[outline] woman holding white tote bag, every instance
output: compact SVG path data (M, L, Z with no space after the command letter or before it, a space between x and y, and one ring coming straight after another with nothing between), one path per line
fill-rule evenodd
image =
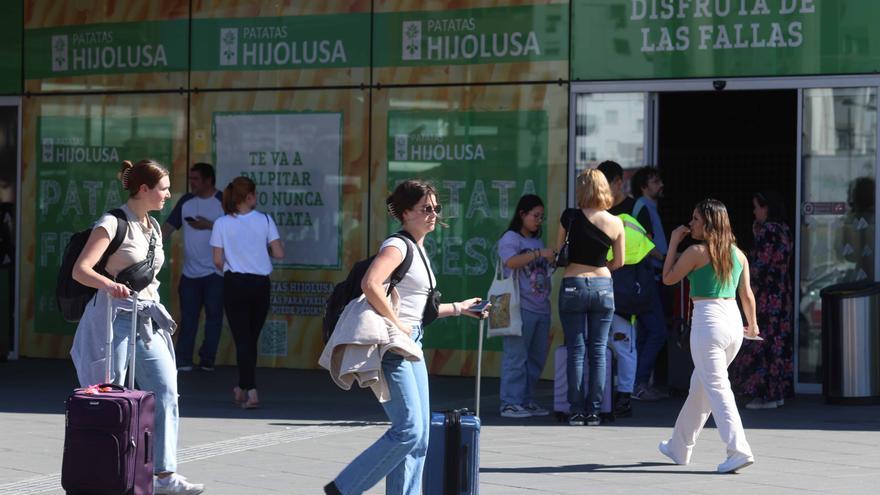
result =
M501 407L500 413L502 417L519 418L534 416L545 416L550 413L535 402L533 393L535 385L545 365L549 343L549 332L551 317L550 293L551 289L551 263L555 256L553 249L545 247L541 239L541 227L544 217L544 204L538 196L530 194L521 197L508 229L498 242L498 264L503 264L503 280L498 280L498 273L488 296L493 305L490 311L489 335L503 335L503 350L500 389ZM498 291L505 286L510 295L511 304L507 307L508 315L503 315L505 304L499 304Z

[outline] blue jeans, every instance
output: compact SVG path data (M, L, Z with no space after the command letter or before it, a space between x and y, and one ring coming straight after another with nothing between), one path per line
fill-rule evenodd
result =
M637 359L636 386L648 385L655 365L656 359L667 340L666 322L661 297L663 289L661 285L658 289L648 312L637 315L637 338L636 345L638 354Z
M179 285L179 292L182 317L177 340L176 353L178 365L185 366L192 365L193 353L200 315L203 305L205 309L205 336L199 351L200 365L213 367L220 338L223 319L223 277L217 274L212 274L207 276L198 278L181 277Z
M518 337L504 337L501 371L500 390L501 405L520 405L524 406L534 402L533 394L535 385L545 365L548 349L548 340L550 324L550 314L543 314L521 309L522 325L522 335Z
M589 413L598 415L604 394L606 363L606 350L614 309L613 283L610 277L567 277L563 279L559 295L559 313L564 332L567 351L567 370L568 398L572 413L585 413L585 395L583 389L583 378L585 353L589 360ZM585 339L588 344L586 350Z
M179 419L177 381L177 372L174 359L164 341L157 336L152 341L148 350L138 336L136 340L135 363L135 379L138 389L154 392L156 400L155 421L154 425L156 438L154 456L154 473L173 472L177 471L177 454ZM128 360L128 344L131 332L131 312L119 312L113 322L113 354L112 358L113 382L120 385L125 384Z
M382 404L392 426L373 444L351 462L335 479L336 487L345 495L361 494L379 482L382 478L386 478L386 495L421 495L422 473L427 452L430 423L430 411L428 377L425 361L406 361L399 355L389 352L383 356L382 367L392 399ZM422 329L417 325L412 331L412 338L421 345Z

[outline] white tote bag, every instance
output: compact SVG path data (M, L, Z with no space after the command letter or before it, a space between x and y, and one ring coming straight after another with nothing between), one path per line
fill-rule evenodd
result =
M517 276L518 270L511 270L511 275L505 279L500 258L496 260L495 274L488 293L488 299L490 303L488 323L488 337L511 336L522 336L522 322L520 308L519 286Z

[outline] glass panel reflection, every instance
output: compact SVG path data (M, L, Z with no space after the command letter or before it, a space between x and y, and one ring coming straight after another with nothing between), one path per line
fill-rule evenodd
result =
M575 144L575 154L576 174L585 168L594 167L606 160L616 161L625 169L633 169L644 165L645 157L645 122L647 93L609 93L607 94L586 94L578 95L576 105Z
M843 282L875 279L875 193L877 130L877 88L808 89L804 94L803 189L801 251L801 286L799 344L799 382L804 383L821 383L821 289L830 285Z

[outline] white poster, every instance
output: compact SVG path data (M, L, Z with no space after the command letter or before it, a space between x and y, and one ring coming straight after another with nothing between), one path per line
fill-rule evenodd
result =
M274 217L285 247L285 257L279 265L294 268L338 268L340 264L341 172L341 141L342 113L217 113L214 117L214 144L217 173L217 187L222 191L231 180L238 176L247 176L256 182L258 209Z

